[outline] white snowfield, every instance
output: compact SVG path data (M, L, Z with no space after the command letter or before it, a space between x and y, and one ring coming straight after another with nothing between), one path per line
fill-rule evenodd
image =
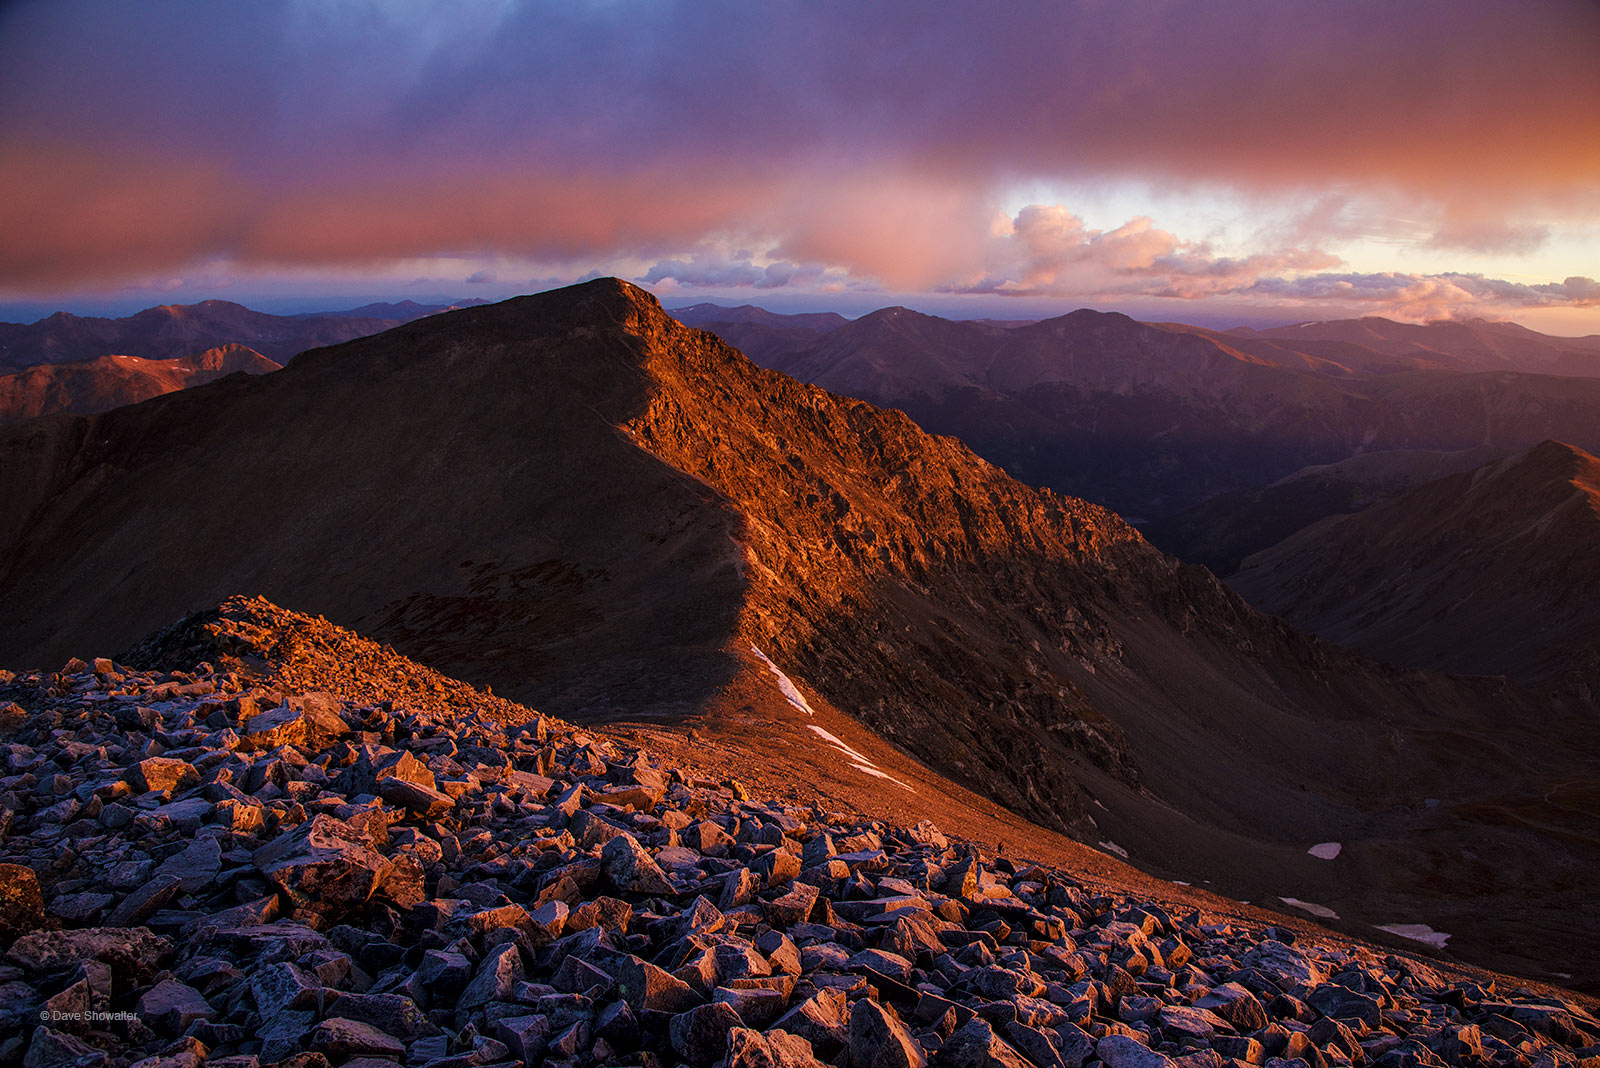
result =
M1377 925L1377 929L1408 939L1433 945L1442 950L1452 936L1447 933L1435 931L1427 924L1393 924L1391 925Z
M1320 918L1329 919L1339 919L1336 911L1326 906L1293 898L1280 896L1279 900L1290 907L1298 909Z
M1339 856L1342 850L1342 844L1338 842L1326 842L1311 846L1307 851L1311 855L1319 859L1331 861Z
M1115 854L1125 859L1129 857L1128 851L1115 842L1107 840L1098 843L1101 849Z
M771 671L776 676L779 690L792 706L810 716L815 716L814 711L786 674L757 647L751 644L751 650Z
M868 775L893 782L909 792L915 792L911 787L899 780L881 771L869 758L852 748L830 732L814 724L807 724L809 729L846 756L850 761L852 767Z

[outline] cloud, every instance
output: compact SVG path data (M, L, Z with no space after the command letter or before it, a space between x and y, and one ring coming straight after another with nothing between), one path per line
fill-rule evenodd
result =
M8 5L0 17L0 235L0 284L15 287L122 278L216 256L259 265L347 263L452 252L528 257L686 259L708 239L776 250L773 260L825 264L899 289L984 279L988 220L999 191L1023 180L1118 179L1221 187L1320 204L1285 248L1314 248L1331 229L1370 227L1354 205L1382 189L1400 215L1439 223L1418 238L1467 252L1532 250L1561 218L1590 217L1600 203L1600 65L1593 62L1600 8L1573 0L1514 6L1494 0L1286 4L1273 0L945 5L909 20L893 5L565 4L340 4L311 0L232 11L171 1L124 6L56 0ZM1035 219L1034 286L1070 277L1082 262L1133 271L1185 252L1154 225L1097 235L1085 250Z
M1264 278L1237 292L1242 296L1294 306L1310 304L1348 307L1356 314L1388 314L1396 317L1426 320L1509 314L1536 309L1561 308L1588 308L1600 306L1600 282L1586 277L1570 277L1559 283L1528 284L1470 274L1449 273L1430 275L1398 273L1324 273L1293 278Z
M492 284L498 281L497 273L492 270L486 269L480 269L466 277L464 281L468 284Z
M1518 223L1499 218L1460 218L1446 221L1427 241L1429 247L1483 253L1506 253L1527 254L1535 252L1546 244L1550 236L1550 226L1533 223Z
M1296 249L1238 257L1214 255L1205 243L1187 242L1141 215L1111 230L1092 229L1065 206L1033 204L1025 207L1012 219L997 220L988 254L988 271L978 283L953 287L965 292L1032 296L1053 295L1083 299L1129 294L1189 299L1241 291L1260 279L1280 272L1313 270L1338 265L1338 258L1316 249Z

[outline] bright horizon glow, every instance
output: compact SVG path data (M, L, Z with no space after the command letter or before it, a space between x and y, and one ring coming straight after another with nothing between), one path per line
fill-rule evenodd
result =
M1211 326L1361 317L1506 319L1559 335L1600 334L1600 40L1600 4L1571 0L1510 7L1493 0L1287 5L1268 0L1152 4L1021 3L994 10L867 4L838 9L696 3L443 5L309 0L204 8L161 0L126 8L79 0L33 0L0 10L0 318L226 299L264 309L331 309L372 299L501 298L607 274L632 279L673 304L705 300L851 312L895 303L954 317L1035 318L1084 306Z

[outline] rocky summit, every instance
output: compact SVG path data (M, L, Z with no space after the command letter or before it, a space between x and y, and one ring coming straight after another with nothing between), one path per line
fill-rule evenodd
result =
M231 629L195 619L134 650L143 659L209 652L180 670L142 670L113 659L73 660L55 672L0 676L0 1061L35 1068L195 1068L563 1065L893 1068L1172 1068L1486 1065L1551 1067L1600 1063L1600 1023L1581 1004L1486 975L1166 905L1019 858L996 858L925 823L900 827L814 806L779 804L448 679L324 623L251 600L230 606ZM236 621L273 631L269 654ZM338 651L338 656L292 656L296 646Z

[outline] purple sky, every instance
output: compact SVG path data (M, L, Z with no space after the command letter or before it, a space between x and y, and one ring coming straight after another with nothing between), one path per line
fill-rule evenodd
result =
M1357 315L1510 317L1559 333L1600 333L1600 8L1593 0L1405 2L1098 2L985 5L575 2L553 4L335 0L244 4L53 1L0 8L0 304L78 308L199 299L338 305L344 297L502 296L610 272L650 285L670 304L711 297L793 308L907 303L946 313L1024 317L1090 304L1158 318L1256 321Z

